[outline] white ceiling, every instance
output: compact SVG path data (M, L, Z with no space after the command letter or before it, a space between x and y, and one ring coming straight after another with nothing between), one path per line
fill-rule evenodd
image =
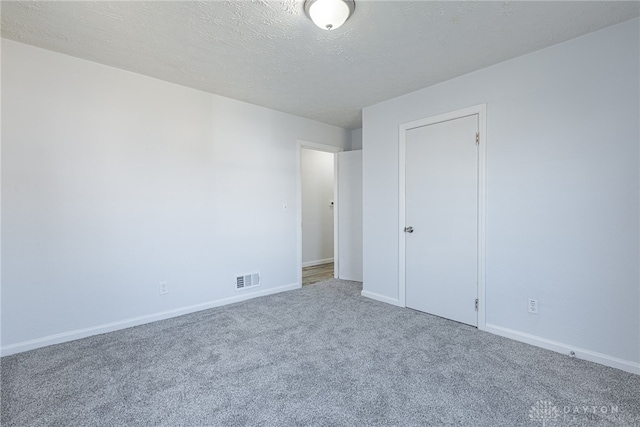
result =
M362 107L403 94L639 16L640 2L595 1L579 2L453 2L356 0L355 14L340 28L330 32L319 29L303 13L303 0L246 0L242 1L194 1L2 2L1 35L6 38L282 111L349 129L360 127Z

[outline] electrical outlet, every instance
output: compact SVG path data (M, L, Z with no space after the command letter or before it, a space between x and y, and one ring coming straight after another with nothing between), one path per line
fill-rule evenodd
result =
M168 283L166 282L160 282L159 285L159 293L160 295L164 295L168 293L169 292L168 287Z
M528 312L534 314L538 314L538 300L534 299L529 299L528 302Z

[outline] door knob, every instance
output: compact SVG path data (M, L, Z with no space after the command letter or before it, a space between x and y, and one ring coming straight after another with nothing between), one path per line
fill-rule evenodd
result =
M412 226L409 226L404 228L404 231L408 233L413 233L413 231L414 231Z

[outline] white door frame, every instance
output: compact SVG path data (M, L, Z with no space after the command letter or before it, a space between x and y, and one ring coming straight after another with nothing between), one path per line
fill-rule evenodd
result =
M297 140L297 214L296 218L297 238L297 280L300 287L302 286L302 194L301 171L301 149L310 149L334 154L334 255L334 278L338 278L339 264L339 255L338 240L339 236L338 221L338 211L339 207L338 202L338 158L336 154L343 151L343 148L325 144L318 143L302 140Z
M399 125L399 226L398 230L399 252L398 304L406 308L406 249L405 245L406 235L404 231L405 223L406 151L406 134L408 130L477 114L479 119L479 131L480 140L478 154L478 240L477 257L478 255L477 272L478 298L478 329L484 330L486 322L485 311L485 282L486 260L486 164L487 150L486 127L486 104L478 105L402 124Z

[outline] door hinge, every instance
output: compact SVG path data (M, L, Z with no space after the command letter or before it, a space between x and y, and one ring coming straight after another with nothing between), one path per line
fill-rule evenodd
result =
M476 134L476 145L479 145L480 140L480 136L478 131Z
M476 297L475 302L475 310L478 311L479 303L479 301Z

